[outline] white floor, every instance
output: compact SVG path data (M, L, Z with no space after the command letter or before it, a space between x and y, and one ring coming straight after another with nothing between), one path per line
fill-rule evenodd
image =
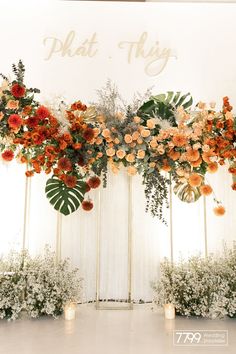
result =
M24 319L11 322L0 320L0 354L101 354L155 354L194 353L209 354L207 353L231 354L236 353L236 320L227 318L222 320L208 320L193 318L189 319L178 316L175 320L164 320L163 313L152 311L151 306L143 305L136 305L132 311L126 310L95 310L94 305L83 305L78 307L77 313L77 317L75 321L66 321L62 318L55 320L47 318L35 319ZM228 330L228 336L229 342L228 346L224 347L215 346L211 347L201 347L197 346L193 347L177 347L173 345L173 330Z

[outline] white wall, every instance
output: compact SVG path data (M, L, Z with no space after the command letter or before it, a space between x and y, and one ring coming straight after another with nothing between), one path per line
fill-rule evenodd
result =
M41 99L47 99L56 94L63 95L70 102L76 99L80 99L87 103L96 99L96 90L102 87L109 77L119 86L122 95L129 102L135 92L143 92L152 85L154 94L171 90L180 90L184 92L191 92L196 102L201 99L208 101L215 100L220 103L222 96L229 95L233 105L236 100L236 72L235 68L236 28L236 4L199 4L147 3L67 2L57 1L47 3L37 3L37 9L34 3L28 2L1 3L0 22L5 34L0 36L1 58L1 66L0 71L6 74L10 73L11 64L21 58L26 66L26 83L30 86L41 88ZM117 177L111 176L107 190L101 191L101 297L114 298L125 298L127 294L127 255L125 250L127 243L127 177L123 174ZM133 297L137 299L151 300L150 281L158 275L160 259L164 256L170 256L170 230L144 213L145 201L139 177L134 177L133 183ZM80 210L71 216L62 218L61 255L70 257L75 265L79 265L86 284L85 300L95 299L96 257L96 243L98 216L98 192L94 194L95 208L89 215ZM23 237L24 179L22 167L10 166L1 166L1 212L0 253L4 253L12 247L19 248ZM26 245L33 254L40 251L46 242L56 248L57 215L47 202L44 192L46 177L42 175L32 178L30 209L27 225L27 234ZM181 252L185 256L198 252L204 252L203 200L191 205L180 203L174 195L173 200L173 236L174 256L177 260ZM223 171L219 175L211 177L215 190L226 207L227 213L225 217L216 219L213 215L211 202L207 202L207 225L209 250L220 249L223 239L231 241L235 238L235 195L230 189L230 176ZM150 76L144 71L148 64L147 59L132 57L128 64L128 49L120 49L118 45L121 41L137 41L145 31L148 37L145 47L146 52L159 40L159 49L169 48L172 54L162 72L156 76ZM55 37L63 41L70 31L75 31L76 36L70 48L74 50L87 38L96 33L97 42L93 49L98 51L95 57L69 57L60 53L54 54L50 60L45 60L49 54L49 39L44 46L45 37ZM164 62L158 61L157 70Z

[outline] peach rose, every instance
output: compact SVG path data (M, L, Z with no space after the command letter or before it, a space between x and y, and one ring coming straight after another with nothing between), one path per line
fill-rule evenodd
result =
M102 143L102 139L100 138L101 137L97 138L95 142L96 142L97 145L100 145Z
M132 137L133 140L137 140L140 136L140 133L138 131L134 131L136 132L133 132Z
M11 109L18 109L19 105L19 101L17 100L9 100L7 103L6 108Z
M150 131L146 129L143 129L141 132L141 136L145 138L150 136Z
M129 134L125 134L124 139L127 144L131 143L132 141L132 136Z
M157 148L158 153L161 155L163 155L165 152L164 145L163 144L159 144Z
M120 159L123 159L125 157L126 153L124 150L120 149L116 152L116 156Z
M130 153L131 154L126 155L126 160L131 163L135 161L135 157L134 154Z
M137 142L139 145L143 144L143 139L142 138L139 138L138 137Z
M4 116L3 112L0 112L0 122L2 120Z
M127 168L127 172L129 176L133 176L137 174L137 170L134 166L130 166Z
M98 152L97 154L97 158L101 158L103 155L103 153L102 152Z
M156 148L157 146L157 142L155 138L154 138L150 141L150 145L152 148Z
M94 133L94 136L97 137L99 135L100 131L100 129L99 128L95 128L93 129Z
M145 156L145 151L143 150L138 150L137 154L137 158L139 159L143 159Z
M120 142L121 141L117 138L115 138L114 141L114 143L118 145Z
M141 118L137 116L136 115L133 119L133 121L137 124L139 124L141 120Z
M102 134L102 136L106 138L110 137L110 130L106 128L107 129L103 129Z
M150 129L154 129L155 127L155 123L154 119L148 119L146 122L147 127Z
M150 168L155 168L156 164L155 162L150 162L149 165Z
M106 150L106 152L107 156L111 157L115 155L115 150L112 148L110 148Z
M171 150L168 155L169 155L170 158L174 161L178 160L180 157L180 152L173 150Z

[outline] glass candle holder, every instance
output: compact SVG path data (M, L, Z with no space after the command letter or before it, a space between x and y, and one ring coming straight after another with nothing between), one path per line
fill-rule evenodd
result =
M69 302L69 303L65 305L64 312L65 320L74 320L76 317L76 303L72 302Z
M169 303L170 304L165 304L164 307L165 319L174 319L175 317L175 309L174 305Z

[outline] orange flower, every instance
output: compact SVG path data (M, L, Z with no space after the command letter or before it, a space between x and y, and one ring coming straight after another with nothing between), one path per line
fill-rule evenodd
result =
M13 160L14 156L14 154L12 150L6 150L2 153L2 157L5 161L9 161Z
M227 170L234 175L236 175L236 167L231 167Z
M99 137L98 137L95 142L96 142L97 145L100 145L102 143L102 139Z
M195 167L199 167L201 165L202 161L202 160L200 157L197 161L193 161L191 162L191 166Z
M137 142L140 146L143 142L143 139L142 138L138 138L137 141Z
M213 209L214 212L216 216L221 216L225 214L225 208L221 205L219 205Z
M120 159L123 159L125 157L126 153L124 150L120 149L116 152L116 156Z
M198 187L200 186L202 182L202 178L199 174L195 173L192 173L189 178L188 183L189 181L190 186L194 187Z
M133 121L137 124L139 124L141 120L141 118L137 116L136 115L133 119Z
M8 120L8 124L10 128L16 129L20 128L23 123L23 121L21 117L17 114L13 114L9 116Z
M28 171L26 171L25 174L27 177L32 177L34 175L34 171L32 170Z
M173 150L171 150L168 155L171 159L175 161L179 159L180 157L180 152Z
M135 157L134 154L130 153L131 154L126 155L126 160L131 163L135 161Z
M166 172L170 172L171 170L171 166L169 165L167 160L163 160L163 163L162 170Z
M75 150L77 150L81 149L82 145L81 143L76 143L72 145Z
M211 162L210 158L216 155L213 151L213 149L208 150L210 151L204 152L203 151L202 158L206 163L211 163ZM209 140L208 145L212 146L210 141Z
M140 133L138 131L134 131L136 132L133 132L132 137L133 140L137 140L140 136Z
M180 147L184 146L185 144L186 146L187 141L187 137L186 139L185 135L181 134L175 134L177 135L173 136L172 140L175 146Z
M19 101L17 100L9 100L7 103L6 108L11 109L18 109L19 107Z
M102 136L106 138L110 137L110 130L106 128L107 129L103 129L102 134Z
M106 152L107 156L111 157L115 155L115 150L112 148L110 148L106 150Z
M155 127L155 123L154 119L148 119L146 122L147 127L150 129L154 129Z
M132 141L132 136L129 134L125 134L124 139L127 144L131 143Z
M143 129L141 132L141 136L145 138L150 136L150 131L146 129Z
M127 168L127 172L129 176L133 176L137 174L137 170L134 166L130 166Z
M104 155L103 154L102 152L98 152L96 157L99 158L100 158Z
M58 162L58 168L61 170L67 171L71 171L72 167L72 164L69 158L65 157L63 157L59 159Z
M234 182L231 187L232 187L233 190L236 191L236 182Z
M143 150L138 150L137 154L137 158L139 159L143 159L145 156L145 151Z
M115 138L114 141L114 143L118 145L120 142L121 141L117 138Z
M212 192L213 191L211 186L209 185L202 185L201 187L200 185L200 190L201 194L205 196L209 196Z
M212 162L210 163L209 163L207 167L207 171L210 173L215 173L218 169L218 164L216 162Z
M0 122L2 120L4 116L3 112L0 112Z
M150 162L149 165L150 168L155 168L156 165L155 162Z
M193 160L193 162L198 160L200 158L200 154L198 150L190 149L186 152L186 157L188 161L192 162Z

